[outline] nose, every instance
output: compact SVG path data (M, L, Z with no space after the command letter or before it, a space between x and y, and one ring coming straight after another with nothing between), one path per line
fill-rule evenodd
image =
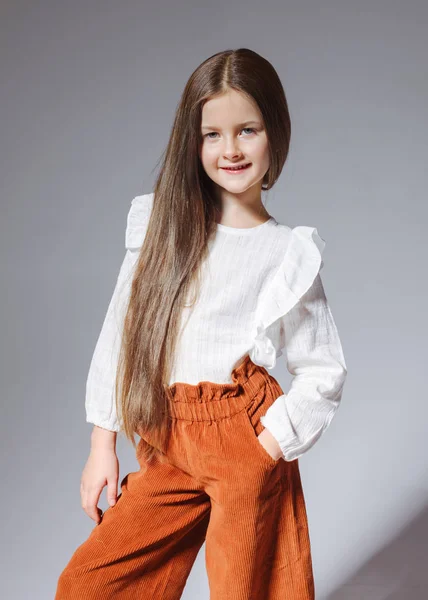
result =
M235 138L231 137L231 138L226 139L223 153L224 157L228 159L229 160L235 159L240 156L241 156L242 153L239 147L239 143L238 142Z

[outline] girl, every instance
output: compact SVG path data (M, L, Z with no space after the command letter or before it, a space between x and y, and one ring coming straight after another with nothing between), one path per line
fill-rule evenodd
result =
M82 507L98 525L75 551L59 578L55 600L130 599L179 600L201 545L206 542L205 556L211 600L314 599L314 585L307 517L297 458L309 450L326 430L338 408L347 371L342 348L320 276L325 243L314 227L281 225L263 206L262 191L271 189L282 171L290 145L290 118L283 88L273 65L253 51L243 48L216 53L194 71L184 89L154 192L134 197L127 217L125 259L94 352L87 381L86 420L93 424L91 452L81 479ZM140 469L123 477L117 497L118 462L115 450L116 435L121 430L134 445ZM287 395L269 373L284 350L293 380ZM110 508L103 514L96 505L106 484ZM133 433L140 435L138 447Z

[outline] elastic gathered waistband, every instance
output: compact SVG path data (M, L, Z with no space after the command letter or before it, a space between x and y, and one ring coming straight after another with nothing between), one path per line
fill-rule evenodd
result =
M169 404L171 418L195 421L211 421L229 417L243 409L252 401L257 394L266 384L266 380L270 377L266 369L252 362L248 353L243 360L231 373L233 383L216 383L209 381L202 381L194 385L182 382L175 383L165 389Z

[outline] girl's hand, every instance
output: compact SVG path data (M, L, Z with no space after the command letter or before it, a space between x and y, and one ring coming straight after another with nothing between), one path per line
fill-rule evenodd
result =
M82 474L80 487L81 501L82 507L89 517L93 519L98 525L102 517L102 510L97 506L102 489L107 485L107 498L111 507L117 502L117 489L119 474L119 462L114 448L110 446L97 446L92 448L88 459Z
M283 455L281 449L278 443L268 429L264 428L262 432L258 435L258 439L261 444L264 448L271 456L275 461L284 456Z

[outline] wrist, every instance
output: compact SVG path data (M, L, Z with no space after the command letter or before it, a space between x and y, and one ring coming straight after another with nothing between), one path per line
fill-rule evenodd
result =
M101 427L95 425L91 434L91 448L98 448L111 449L115 450L116 444L117 432L108 430Z
M278 459L284 456L283 455L282 451L277 441L268 429L264 428L262 432L259 434L258 438L274 459Z

